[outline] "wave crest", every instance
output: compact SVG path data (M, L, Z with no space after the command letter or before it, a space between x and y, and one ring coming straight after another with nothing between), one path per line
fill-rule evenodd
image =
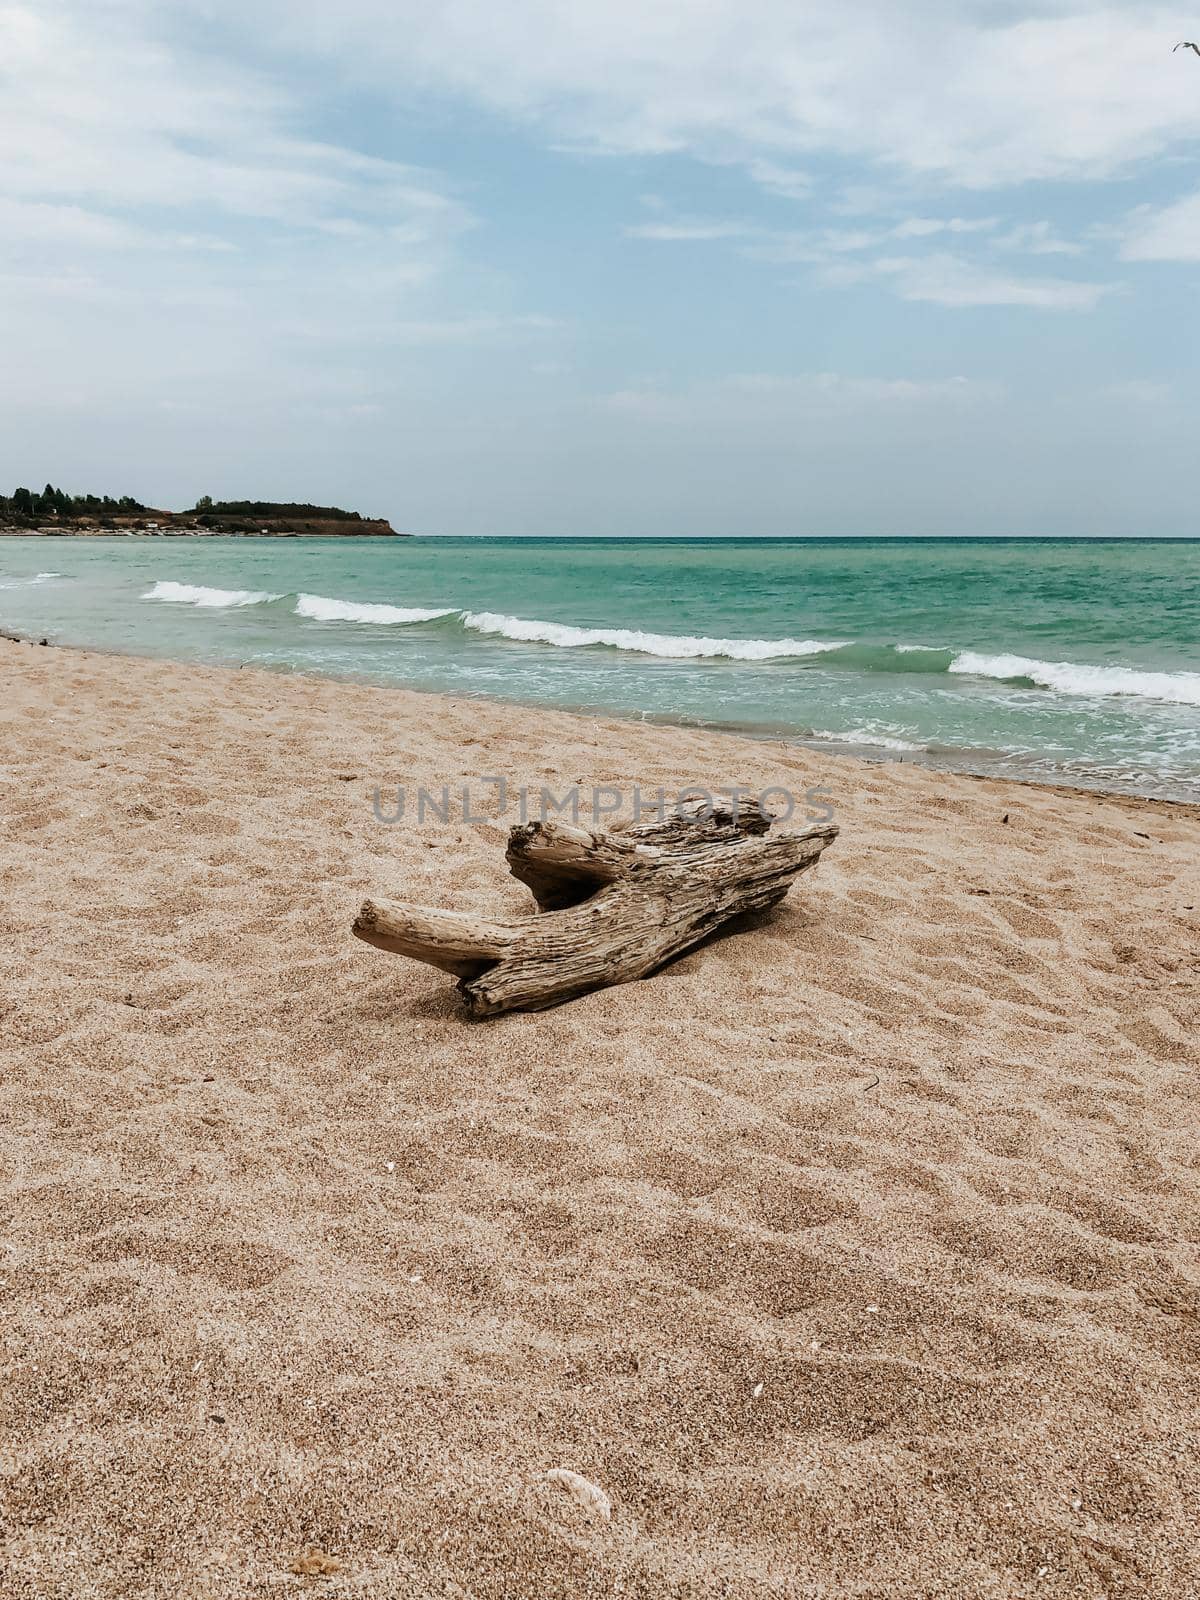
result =
M297 615L316 621L341 621L383 625L398 625L430 621L455 614L450 609L403 608L379 602L357 602L304 593L300 593L294 610Z
M294 614L311 621L400 626L450 620L470 634L566 649L603 648L666 660L727 661L750 663L804 661L808 666L873 674L917 674L974 677L1083 697L1129 697L1200 707L1200 672L1148 670L1127 666L1045 661L1012 653L987 653L942 646L792 638L732 638L661 633L621 627L587 627L484 611L462 611L451 608L404 607L382 602L349 600L308 593L295 595ZM264 605L290 597L266 591L233 590L160 579L142 597L214 610ZM48 581L60 574L43 573L8 586Z
M663 634L619 628L583 628L571 625L524 619L500 613L464 612L461 617L466 628L481 634L507 638L515 641L544 643L562 648L583 648L600 646L667 659L726 659L752 661L790 658L820 654L839 648L838 642L786 639L771 640L731 639Z
M228 590L207 586L186 584L168 580L159 580L141 598L188 604L201 608L219 609L250 606L267 603L280 599L281 595L264 591Z
M1013 654L986 655L965 650L956 655L948 668L949 672L1028 684L1070 694L1086 696L1129 696L1189 705L1200 705L1200 672L1167 672L1128 667L1042 661Z

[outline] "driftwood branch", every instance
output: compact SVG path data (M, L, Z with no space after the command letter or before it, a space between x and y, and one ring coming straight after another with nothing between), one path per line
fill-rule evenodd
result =
M597 988L647 976L739 915L763 911L783 898L797 875L813 866L839 831L829 824L799 833L770 833L771 819L755 806L701 808L699 802L662 821L607 832L547 821L513 828L506 854L511 873L530 888L541 913L510 923L489 922L469 914L396 903L366 901L353 927L354 934L379 948L416 959L455 974L473 1015L482 1017L513 1009L543 1009Z

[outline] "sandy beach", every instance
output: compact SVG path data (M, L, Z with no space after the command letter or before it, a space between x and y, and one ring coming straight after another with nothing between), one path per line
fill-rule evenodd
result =
M1 641L0 988L0 1350L0 1592L8 1600L505 1597L1177 1597L1200 1593L1200 1169L1194 1112L1200 991L1200 810L834 759L802 747L254 671L182 666ZM446 975L366 948L348 930L364 895L392 895L504 918L529 903L502 860L509 821L389 826L376 819L371 795L503 774L515 785L827 785L842 835L769 920L689 955L658 976L545 1013L469 1023ZM595 1519L546 1474L563 1466L611 1496L612 1520Z

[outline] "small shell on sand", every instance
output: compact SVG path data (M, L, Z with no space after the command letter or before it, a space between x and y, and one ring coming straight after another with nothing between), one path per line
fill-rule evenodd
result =
M571 1495L581 1507L594 1516L606 1520L611 1518L612 1509L611 1500L603 1490L577 1472L566 1468L555 1468L546 1473L547 1480L558 1485Z

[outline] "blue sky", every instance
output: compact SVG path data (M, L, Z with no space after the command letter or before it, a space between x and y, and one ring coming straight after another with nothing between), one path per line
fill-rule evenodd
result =
M1170 47L1200 27L1157 5L915 0L909 8L772 0L560 0L280 3L0 0L0 476L186 505L201 493L338 501L425 533L1200 534L1195 467L1200 395L1200 58Z

